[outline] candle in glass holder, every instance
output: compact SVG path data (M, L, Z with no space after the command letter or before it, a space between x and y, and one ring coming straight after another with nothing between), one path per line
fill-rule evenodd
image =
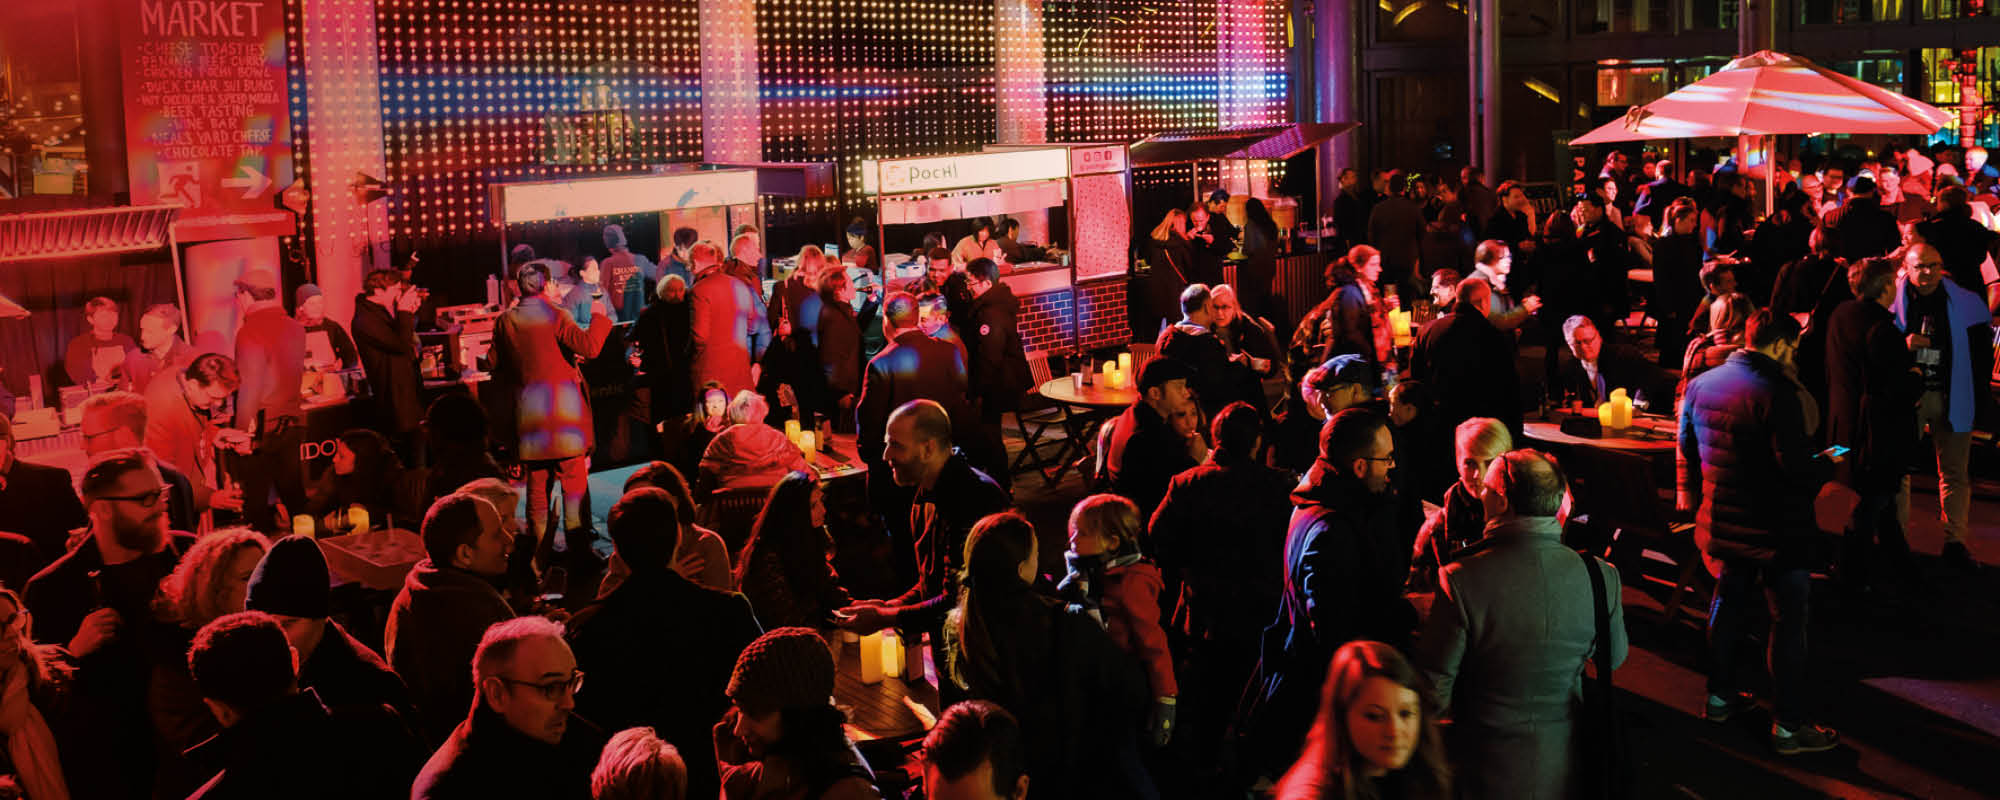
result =
M1613 397L1610 403L1613 413L1613 419L1614 427L1621 430L1630 427L1632 423L1633 407L1629 398L1622 395L1623 390L1619 390Z
M815 455L817 442L815 433L811 431L802 431L797 434L796 442L803 455L809 460Z
M880 641L881 653L880 658L883 675L900 676L902 672L902 649L899 637L891 630L883 632Z
M1611 402L1604 402L1597 405L1597 414L1602 428L1606 430L1611 430L1615 428L1615 414Z
M369 511L359 504L350 506L347 510L347 521L354 532L364 532L370 529Z
M864 684L879 684L883 677L882 646L880 634L868 634L861 637L859 648L861 678Z
M312 515L300 514L293 517L293 534L310 537L314 535L315 531L315 524Z
M784 432L788 440L797 443L801 430L800 420L795 418L784 421Z
M1129 374L1131 370L1132 360L1132 354L1129 352L1123 352L1118 354L1117 360L1119 372Z
M1411 312L1398 309L1391 309L1388 313L1395 345L1400 346L1410 344L1412 337Z

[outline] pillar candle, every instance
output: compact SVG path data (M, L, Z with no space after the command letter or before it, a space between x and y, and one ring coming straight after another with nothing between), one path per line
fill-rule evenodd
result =
M892 631L884 631L880 639L881 654L880 658L883 675L899 676L903 670L901 662L902 650L899 637Z
M1618 429L1629 428L1632 422L1633 408L1630 400L1622 395L1622 389L1620 394L1615 394L1611 402L1614 419L1614 427Z
M315 531L315 524L312 515L300 514L293 517L293 534L310 537L314 535Z
M817 442L815 433L811 431L802 431L797 434L796 441L799 448L809 462L815 454Z
M1117 355L1119 373L1130 373L1132 362L1132 354L1129 352L1124 352Z
M1608 402L1604 402L1597 405L1597 414L1602 428L1610 430L1615 428L1615 416L1612 408L1612 404Z
M370 525L369 512L365 507L357 504L350 506L347 510L347 519L351 528L356 532L364 532L369 530Z
M882 681L883 673L881 636L877 634L868 634L861 638L859 649L861 677L864 684L877 684Z
M784 422L784 432L788 440L797 443L801 428L800 423L798 419L789 419Z

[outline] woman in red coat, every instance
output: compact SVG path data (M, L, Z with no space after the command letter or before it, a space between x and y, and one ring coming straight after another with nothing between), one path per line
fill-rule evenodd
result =
M601 301L592 303L593 321L587 332L549 296L548 268L538 261L522 266L516 281L523 300L502 314L496 324L494 363L497 385L517 397L515 413L518 442L517 458L527 470L530 532L546 545L549 481L560 478L563 490L563 524L567 532L582 528L581 503L587 488L587 456L593 448L593 425L588 395L575 358L591 359L599 353L613 327ZM580 552L575 541L570 542L571 553Z

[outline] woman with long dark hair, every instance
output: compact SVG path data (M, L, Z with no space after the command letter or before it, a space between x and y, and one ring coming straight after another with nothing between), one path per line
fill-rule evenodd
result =
M1271 302L1271 289L1276 273L1276 257L1283 240L1274 220L1261 199L1253 197L1246 200L1242 251L1247 259L1238 265L1236 289L1246 313L1268 319L1279 317Z
M1108 634L1081 609L1073 609L1034 586L1038 552L1035 530L1025 517L1011 510L983 518L970 532L957 605L945 623L947 677L974 698L992 701L1015 713L1027 734L1029 771L1033 785L1053 787L1058 797L1153 797L1157 794L1137 758L1136 735L1150 702L1147 680L1134 660L1116 647Z
M1394 647L1377 641L1359 640L1344 644L1333 656L1323 688L1319 711L1300 758L1281 779L1275 793L1276 800L1389 800L1444 800L1451 796L1451 780L1433 710L1428 707L1428 683Z
M1662 224L1653 246L1653 280L1647 313L1657 321L1656 343L1661 367L1675 367L1673 359L1684 355L1688 338L1688 314L1703 294L1699 276L1703 259L1702 243L1699 236L1700 211L1692 198L1676 198L1662 213Z
M349 507L358 505L366 509L371 521L385 521L398 516L413 526L421 521L421 515L415 506L418 499L404 483L404 466L392 449L388 439L376 431L356 428L339 435L330 466L309 489L307 512L319 518L333 514L344 516Z
M845 714L828 701L833 692L835 666L825 641L811 628L781 627L763 634L740 653L726 689L733 706L713 730L723 800L880 800L871 769L844 732Z
M830 628L831 612L853 602L830 561L832 542L827 532L823 484L808 472L790 472L774 485L755 521L736 566L735 583L748 598L759 621L769 627L803 626L817 629Z
M1377 360L1376 334L1378 305L1376 299L1377 283L1382 275L1382 256L1380 250L1368 245L1357 245L1326 268L1325 279L1330 294L1307 314L1294 332L1289 348L1294 372L1313 368L1340 354L1358 354L1371 361ZM1247 297L1244 310L1248 314Z

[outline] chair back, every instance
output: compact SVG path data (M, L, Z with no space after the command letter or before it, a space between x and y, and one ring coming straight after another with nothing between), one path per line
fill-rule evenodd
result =
M714 492L708 503L701 507L698 514L698 524L713 530L723 538L731 560L732 569L751 533L755 520L771 490L770 486L724 489Z
M1025 355L1032 379L1037 387L1053 378L1051 368L1049 364L1049 353L1044 350L1026 350Z
M1157 345L1153 343L1144 343L1134 342L1128 348L1132 355L1132 382L1136 387L1138 377L1144 373L1145 365L1157 357Z

